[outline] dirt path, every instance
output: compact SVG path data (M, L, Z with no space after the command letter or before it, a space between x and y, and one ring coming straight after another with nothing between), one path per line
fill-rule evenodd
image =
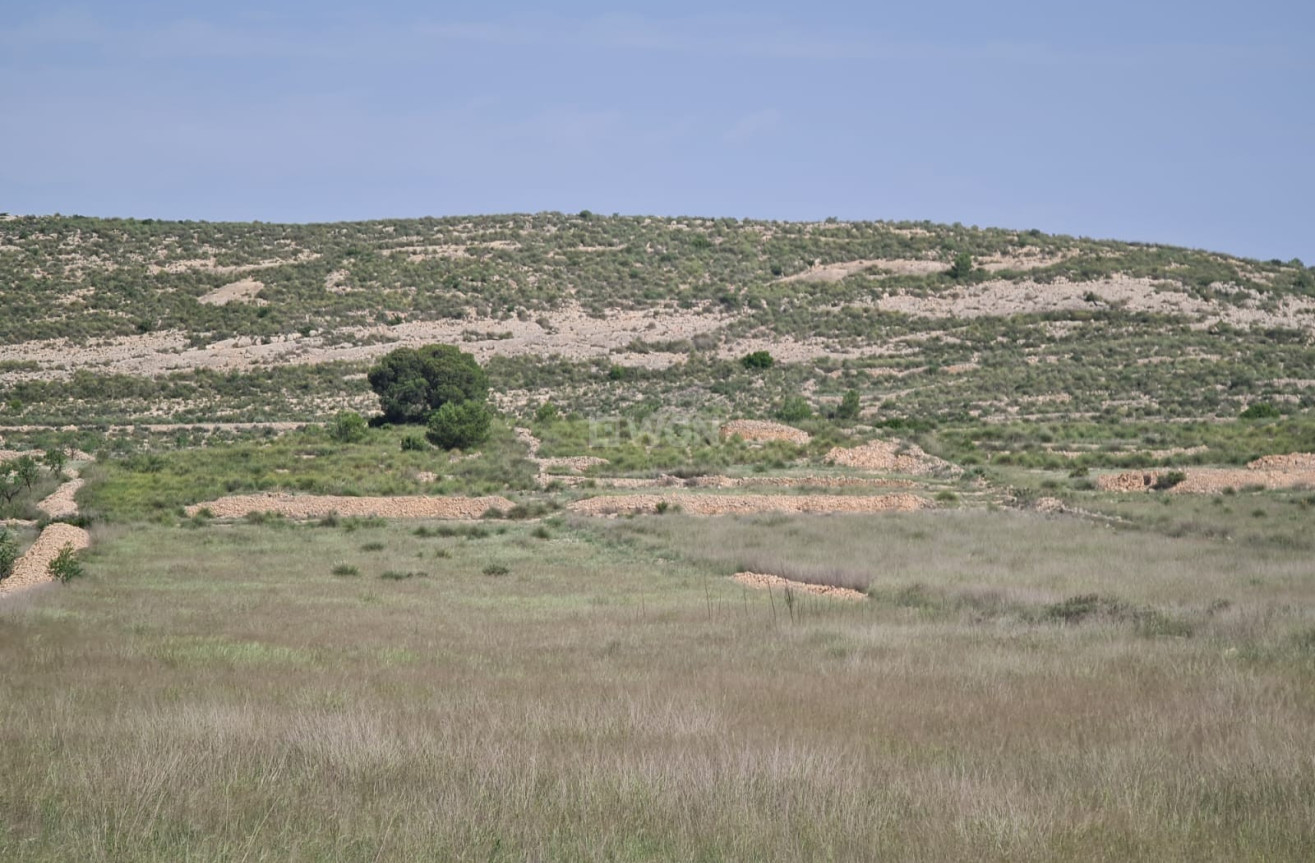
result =
M772 575L745 571L737 573L731 577L733 581L752 588L769 590L774 589L795 591L848 600L866 600L866 595L859 591L847 588L803 582Z
M49 565L64 547L70 546L75 550L82 550L90 546L90 538L86 530L64 523L53 523L45 528L34 543L16 563L13 571L9 577L0 582L0 595L10 595L17 591L54 581L48 570Z
M772 512L795 513L864 513L912 511L930 507L930 502L916 495L904 493L876 496L781 495L732 495L669 493L663 494L609 495L587 498L571 504L568 508L578 514L596 516L645 513L673 510L696 515L750 514Z
M500 495L474 498L410 496L388 497L365 497L298 495L283 493L266 493L249 495L235 495L187 507L185 511L189 516L194 516L204 509L217 518L239 518L254 512L273 512L295 519L321 518L333 514L346 517L376 517L410 519L479 519L490 509L509 510L516 504Z

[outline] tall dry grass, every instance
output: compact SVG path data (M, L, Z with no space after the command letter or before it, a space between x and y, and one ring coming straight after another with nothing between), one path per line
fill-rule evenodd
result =
M1182 559L1161 585L1156 570L1117 572L1062 555L1047 567L1047 528L1000 513L975 521L935 516L731 521L649 518L642 533L587 525L535 540L525 525L486 538L418 537L401 527L356 530L255 525L107 530L88 563L89 579L0 609L0 860L329 860L1302 859L1315 844L1315 694L1311 654L1292 634L1308 624L1311 585L1294 562L1274 559L1255 574L1227 571L1234 561L1149 537L1141 551L1160 566ZM1119 619L1099 617L1070 625L951 613L933 606L812 602L795 621L772 613L771 599L714 576L724 564L693 559L763 531L783 537L779 561L819 566L823 540L942 591L971 588L975 559L981 585L1043 600L1089 589L1188 610L1217 594L1247 626L1199 629L1190 637L1148 637ZM1115 535L1071 526L1072 555L1113 557ZM925 567L903 558L901 543L920 543ZM378 578L384 570L429 572L397 582ZM330 575L336 562L358 566L358 578ZM383 542L383 552L360 553L364 540ZM481 574L492 563L508 569L500 578ZM870 557L884 532L889 554Z

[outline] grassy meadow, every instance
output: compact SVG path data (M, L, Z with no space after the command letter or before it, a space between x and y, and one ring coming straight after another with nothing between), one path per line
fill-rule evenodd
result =
M1315 843L1315 589L1307 551L1287 544L1126 527L1009 511L964 510L879 516L574 519L458 525L390 522L98 524L85 579L0 604L0 859L9 860L1000 860L1302 860ZM747 590L723 577L744 566L850 580L871 594L861 603Z

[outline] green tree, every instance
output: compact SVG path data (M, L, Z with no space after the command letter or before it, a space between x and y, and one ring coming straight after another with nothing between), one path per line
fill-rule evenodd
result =
M29 491L40 475L38 462L30 456L25 456L21 457L14 462L14 470L18 479Z
M948 275L955 280L962 280L968 277L973 271L973 262L971 254L967 252L960 252L955 257L953 263L948 271Z
M444 449L469 449L477 446L489 438L492 414L483 403L478 401L466 401L461 403L447 402L429 416L426 436L431 443Z
M373 390L379 395L385 421L393 423L421 423L447 403L460 404L468 401L483 402L488 392L487 376L474 357L451 345L429 345L417 349L401 348L388 353L368 373L367 378Z
M67 457L62 449L56 447L46 450L43 456L43 460L53 475L57 476L61 474L67 461Z
M850 389L845 394L835 413L836 418L844 420L851 420L856 419L859 415L861 407L860 398L858 391L854 389Z

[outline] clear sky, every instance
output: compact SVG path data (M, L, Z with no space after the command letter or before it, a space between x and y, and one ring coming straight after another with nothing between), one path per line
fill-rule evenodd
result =
M0 211L222 220L309 221L549 210L778 218L925 219L1187 245L1264 258L1315 260L1315 8L1309 0L1026 2L732 2L673 0L659 4L474 2L161 2L130 0L61 5L59 1L0 0Z

